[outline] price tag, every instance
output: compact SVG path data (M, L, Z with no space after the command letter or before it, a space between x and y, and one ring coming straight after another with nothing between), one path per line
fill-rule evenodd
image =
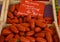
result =
M45 5L44 3L35 1L27 1L25 2L20 4L20 7L18 11L18 17L20 13L20 15L26 15L30 14L35 15L39 15L43 17Z

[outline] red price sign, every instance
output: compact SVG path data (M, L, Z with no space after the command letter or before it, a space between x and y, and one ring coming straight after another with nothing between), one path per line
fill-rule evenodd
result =
M24 3L22 2L18 11L18 15L26 15L30 14L43 16L44 12L45 4L40 2L33 1L29 2L31 1L25 1Z

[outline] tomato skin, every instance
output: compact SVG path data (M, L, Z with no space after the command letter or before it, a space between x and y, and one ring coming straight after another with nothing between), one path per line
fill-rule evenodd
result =
M15 39L19 39L20 36L17 34L15 35Z
M5 41L8 41L13 38L14 35L13 34L9 34L5 39Z
M31 25L28 23L21 23L21 25L23 25L25 27L29 27Z
M12 21L12 23L19 23L18 19L17 18L16 16Z
M60 9L58 12L58 23L60 26Z
M14 18L13 14L9 11L8 10L7 16L12 19Z
M23 42L30 42L30 40L24 37L20 37L20 41Z
M52 35L56 35L56 31L54 30L57 30L53 27L50 27L50 29L52 32L51 31Z
M45 37L45 33L43 32L38 32L40 33L36 33L35 36L36 37L40 37L44 38Z
M17 26L12 25L10 29L12 32L17 33L19 32L17 28L15 27Z
M25 33L23 32L19 32L20 37L21 36L25 36Z
M41 30L41 28L40 27L36 27L35 30L35 32L40 32Z
M54 38L54 42L59 42L58 36L56 35L54 35L53 40Z
M2 35L7 35L11 33L11 31L7 29L5 29L2 31Z
M25 19L23 21L24 23L27 22L27 16L23 18Z
M48 27L47 26L47 24L40 21L41 20L36 20L36 25L42 28Z
M13 38L8 41L9 42L17 42L19 40L15 38Z
M26 28L26 32L29 32L30 30L30 28Z
M35 20L33 19L30 20L31 29L34 30L35 26Z
M35 42L35 38L27 36L26 38L30 40L30 42Z
M15 5L11 5L9 8L9 11L14 12L15 8Z
M52 18L48 17L46 17L44 18L46 23L48 24L52 24L52 20L53 22Z
M13 23L12 22L10 18L7 18L7 23L9 24Z
M37 37L36 40L38 42L48 42L43 38Z
M21 18L19 18L19 23L23 23L23 19Z
M37 15L37 19L39 20L43 20L44 19L43 16Z
M4 42L4 38L6 38L4 36L0 36L0 42Z
M52 36L53 34L53 33L51 29L47 28L43 29L47 32L49 32Z
M31 15L27 15L26 21L27 20L29 23L32 17Z
M20 8L20 3L18 4L16 4L15 7L18 12L18 10L19 6Z
M17 12L19 11L15 10L13 11L15 12L13 12L16 17L17 17Z
M53 42L53 40L52 36L50 32L46 32L46 38L48 42Z
M26 33L26 36L30 36L34 35L34 31L30 31Z
M19 31L24 32L26 31L26 28L20 24L18 25L17 26Z
M13 38L12 38L7 42L17 42L19 40L20 36L17 34L13 36L15 37Z

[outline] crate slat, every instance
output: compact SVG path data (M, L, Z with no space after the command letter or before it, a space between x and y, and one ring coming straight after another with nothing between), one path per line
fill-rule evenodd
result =
M60 38L60 32L57 21L56 10L55 4L55 0L52 0L53 9L54 21L56 28L59 38Z
M15 4L20 2L20 0L10 0L9 3L10 4ZM3 4L3 0L1 0L0 3L1 4Z
M1 12L0 21L3 21L4 15L3 17L5 8L6 0L3 0L2 8Z
M5 23L6 22L7 14L9 6L9 0L6 2L6 6L4 12L4 18L3 23Z

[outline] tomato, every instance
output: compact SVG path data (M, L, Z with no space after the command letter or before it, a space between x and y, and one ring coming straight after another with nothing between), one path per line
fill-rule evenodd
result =
M16 29L16 25L15 27L14 25L10 27L10 30L15 33L18 33L19 32L17 28Z
M9 34L5 39L5 41L8 41L13 38L14 35L13 34Z
M32 31L35 27L35 20L33 19L30 20L30 24Z
M15 5L11 5L9 8L9 11L13 12L15 9Z
M35 36L36 37L43 37L44 38L45 37L45 33L43 32L38 32L40 33L36 33Z
M19 31L25 32L26 30L27 29L23 26L19 24L20 25L17 25Z
M53 40L52 36L50 32L46 32L46 38L48 42L53 42Z
M5 29L2 31L2 35L7 35L11 33L11 31L7 29Z
M12 21L12 23L19 23L18 18L16 16Z
M30 36L34 35L34 31L30 31L26 33L26 36Z
M24 37L20 37L20 41L23 42L30 42L30 40Z
M12 13L13 12L8 11L7 15L8 15L9 18L13 19L14 17Z
M41 30L41 28L40 27L36 27L35 30L35 32L40 32Z
M4 36L0 36L0 42L4 42L4 38L6 38Z
M37 37L36 40L38 42L48 42L43 38Z
M43 28L47 27L47 24L42 22L38 20L36 20L36 25Z
M29 27L31 25L28 23L21 23L21 25L23 25L25 27Z
M9 24L13 23L12 22L10 18L7 18L7 23Z
M29 36L25 37L31 41L29 42L35 42L35 38L31 37L27 37Z
M54 38L54 42L59 42L58 36L56 35L54 35L53 40Z
M25 33L24 32L20 32L19 35L21 36L25 36Z

